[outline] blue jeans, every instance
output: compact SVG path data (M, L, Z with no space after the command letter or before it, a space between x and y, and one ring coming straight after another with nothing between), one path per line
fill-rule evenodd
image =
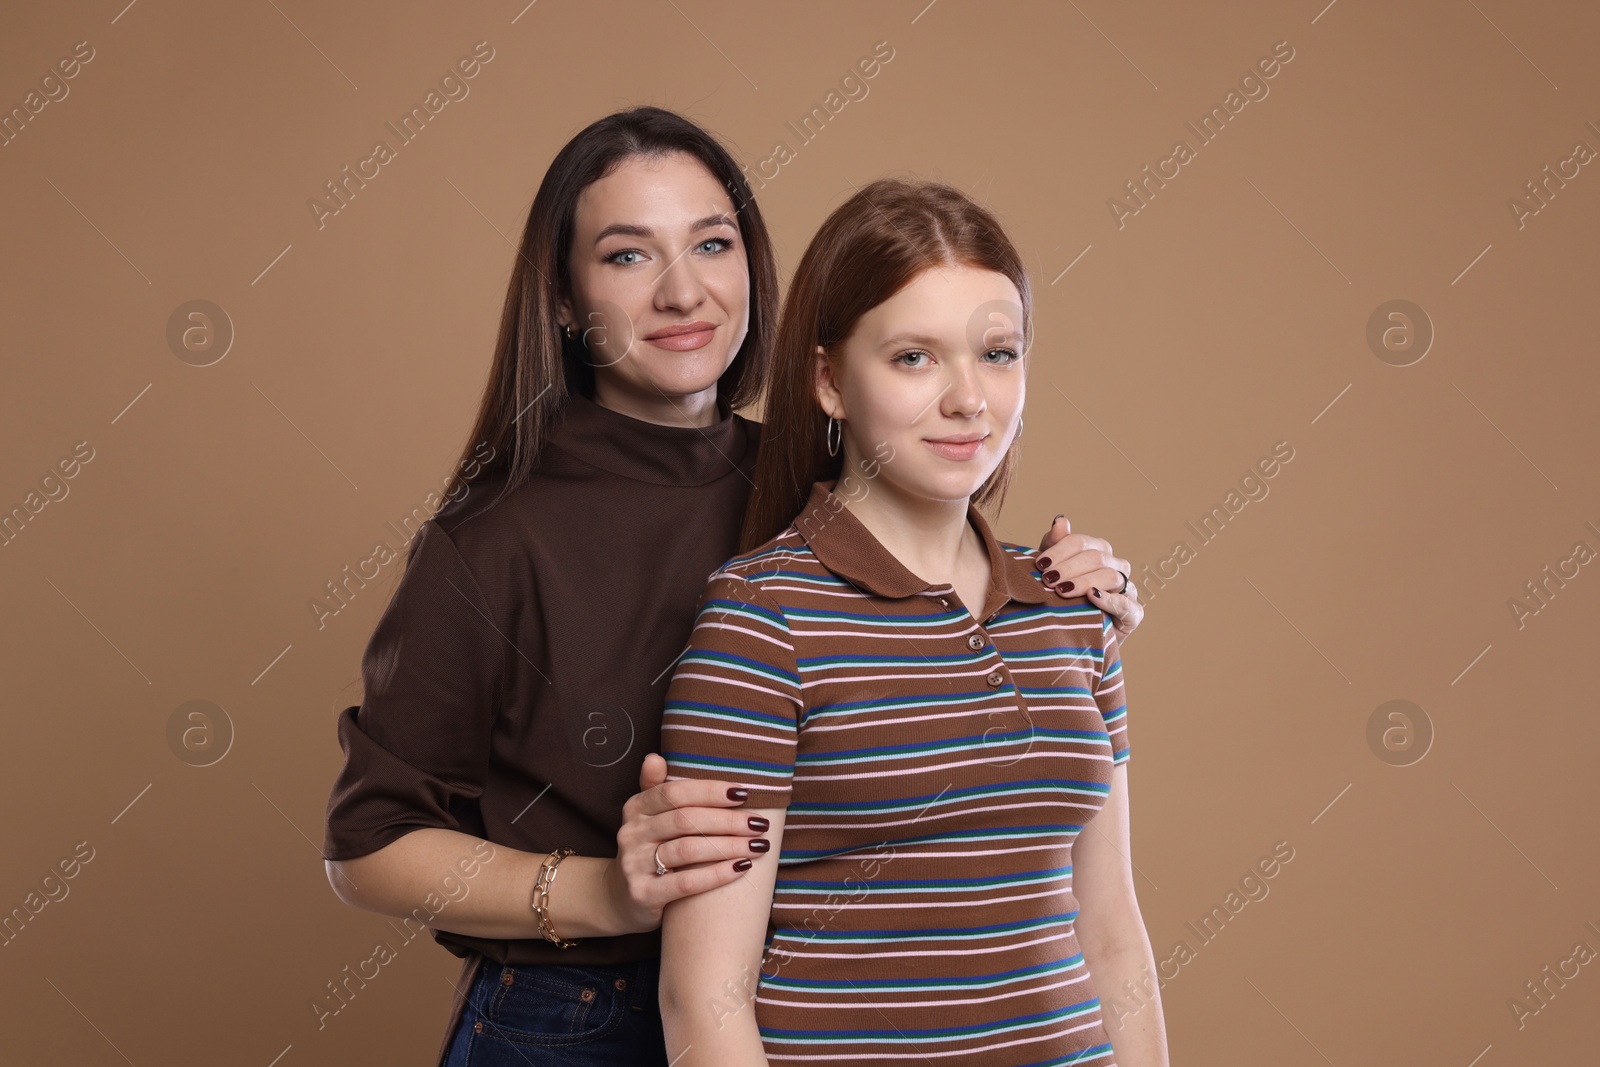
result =
M667 1067L658 997L659 959L634 963L590 966L542 965L506 966L484 959L474 980L446 1056L446 1067L584 1067L615 1064L643 1067Z

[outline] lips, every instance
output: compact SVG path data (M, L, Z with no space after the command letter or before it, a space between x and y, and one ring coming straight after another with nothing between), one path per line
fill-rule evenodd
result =
M971 459L981 450L987 435L981 434L967 434L938 439L924 439L925 444L937 454L951 460L962 461Z
M689 323L673 325L657 330L646 336L644 340L658 347L674 351L688 351L700 348L707 344L715 334L716 326L701 320Z

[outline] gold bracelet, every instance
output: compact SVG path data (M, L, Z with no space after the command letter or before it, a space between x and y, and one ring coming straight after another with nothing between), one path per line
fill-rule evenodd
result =
M576 851L569 847L563 847L553 852L543 860L530 902L536 917L539 935L563 949L579 944L579 940L564 940L556 933L549 917L549 891L561 861Z

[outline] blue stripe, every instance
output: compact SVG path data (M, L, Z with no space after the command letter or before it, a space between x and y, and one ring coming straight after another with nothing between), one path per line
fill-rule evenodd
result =
M995 935L1041 929L1050 926L1073 925L1079 913L1078 909L1069 912L1040 916L1032 920L967 927L881 929L838 931L806 931L798 940L827 940L835 938L925 939L954 936ZM799 933L799 928L779 926L779 931L790 930Z
M869 990L884 987L925 987L958 983L968 989L1074 970L1083 964L1083 957L1080 952L1051 963L987 974L945 978L868 979L857 978L825 979L785 979L782 974L762 975L762 985L801 991L805 990L860 989Z
M663 751L662 756L669 761L676 760L686 765L710 765L773 772L788 776L792 773L792 766L780 763L772 763L743 759L704 756L696 754L674 751Z
M798 687L801 681L794 675L771 664L751 658L728 653L705 651L684 653L679 664L692 662L718 664L735 664L746 668L752 673L765 677L776 677Z
M712 703L676 700L667 702L665 710L699 711L709 713L718 718L760 722L765 724L792 728L796 724L793 718L750 709Z
M1099 1007L1098 998L1092 998L1056 1010L1006 1018L974 1026L876 1030L869 1029L847 1030L783 1030L760 1027L763 1038L802 1040L823 1038L829 1040L884 1040L893 1039L909 1042L919 1039L956 1038L969 1035L981 1035L995 1029L1015 1028L1048 1022L1093 1011Z

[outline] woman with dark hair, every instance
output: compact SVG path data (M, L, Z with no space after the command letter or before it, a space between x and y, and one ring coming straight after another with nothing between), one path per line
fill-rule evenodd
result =
M688 636L703 580L736 550L757 457L760 426L733 411L761 393L779 299L771 241L739 166L705 130L668 111L646 107L613 114L585 128L556 155L536 194L519 247L482 407L445 504L411 542L404 574L363 655L363 702L340 713L337 731L346 760L329 798L323 854L334 890L345 902L425 927L464 964L440 1061L452 1063L664 1063L657 990L660 918L666 903L739 880L768 845L765 822L740 809L745 794L730 781L667 782L657 743L666 679ZM1104 541L1064 531L1053 526L1058 581L1122 582L1128 567ZM1106 599L1131 631L1142 615L1134 588ZM342 1006L338 989L318 1015Z
M1001 1067L1164 1067L1168 1061L1153 959L1134 890L1129 846L1127 709L1117 634L1094 593L1058 598L1040 585L1036 550L996 540L977 503L1000 504L1015 468L1032 334L1031 287L1020 256L990 212L944 183L881 180L863 187L824 222L790 284L775 347L765 444L740 554L709 578L689 644L669 685L661 737L670 783L711 780L742 786L772 845L746 877L666 906L660 981L668 1052L681 1067L747 1067L820 1060L854 1064L922 1062ZM1121 990L1144 984L1150 999L1109 1035L1096 990Z

